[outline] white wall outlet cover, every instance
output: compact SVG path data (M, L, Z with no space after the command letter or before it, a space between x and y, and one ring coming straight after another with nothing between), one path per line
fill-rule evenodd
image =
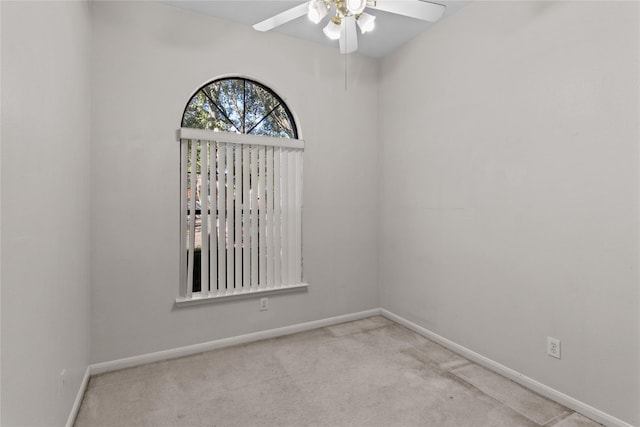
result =
M561 344L559 339L551 337L547 337L547 355L560 359L561 357Z

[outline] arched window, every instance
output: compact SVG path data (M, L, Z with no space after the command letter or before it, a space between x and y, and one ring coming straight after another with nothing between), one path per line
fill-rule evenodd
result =
M245 134L261 135L284 138L298 138L297 130L291 113L281 98L267 87L257 82L244 78L224 78L208 83L198 90L189 101L184 111L181 127L213 130Z
M295 122L289 109L277 94L262 84L245 78L235 77L214 80L197 90L185 107L179 132L181 147L181 223L180 297L175 301L179 305L302 289L308 286L302 282L301 214L302 210L302 160L304 142L298 138Z

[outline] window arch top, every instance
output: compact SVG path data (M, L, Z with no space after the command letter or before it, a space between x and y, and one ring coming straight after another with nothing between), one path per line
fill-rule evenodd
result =
M182 119L182 127L213 130L236 133L260 135L285 138L298 138L297 131L292 114L282 99L272 90L258 82L244 78L234 77L214 80L201 87L190 99L184 111Z

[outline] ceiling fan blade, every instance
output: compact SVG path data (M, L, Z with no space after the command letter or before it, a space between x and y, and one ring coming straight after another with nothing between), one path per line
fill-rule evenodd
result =
M445 9L444 5L429 2L421 0L377 0L374 5L367 7L374 9L410 17L422 20L433 22L438 21L443 15Z
M340 51L342 54L346 54L351 53L356 51L358 47L357 33L356 28L356 21L354 15L343 18L341 26L340 40L339 38Z
M274 28L307 14L309 7L308 2L306 2L297 6L296 6L269 18L254 25L253 26L254 29L260 31L268 31Z

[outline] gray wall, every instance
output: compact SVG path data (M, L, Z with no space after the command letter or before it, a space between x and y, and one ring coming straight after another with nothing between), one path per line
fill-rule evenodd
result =
M33 426L64 425L67 419L89 361L89 142L90 136L89 91L89 51L90 29L88 4L84 2L2 2L2 77L1 81L2 103L1 131L2 233L1 243L2 263L2 426ZM59 396L60 374L64 368L66 372L64 395Z
M344 61L337 48L328 48L271 33L261 34L248 27L149 2L95 2L92 6L93 51L92 60L92 256L92 363L102 362L379 307L377 273L377 213L378 133L375 124L377 115L377 62L356 55L349 58L347 93L344 88ZM246 75L267 84L279 94L297 116L301 137L305 139L303 236L304 242L304 278L310 285L309 292L270 297L270 311L260 312L257 299L177 309L172 306L179 290L178 262L179 148L175 138L184 107L193 92L209 80L229 74Z
M634 2L476 2L381 62L380 99L382 179L381 306L453 341L599 409L636 425L640 423L638 232L638 147L639 129L638 4ZM562 361L546 356L546 336L562 339Z

